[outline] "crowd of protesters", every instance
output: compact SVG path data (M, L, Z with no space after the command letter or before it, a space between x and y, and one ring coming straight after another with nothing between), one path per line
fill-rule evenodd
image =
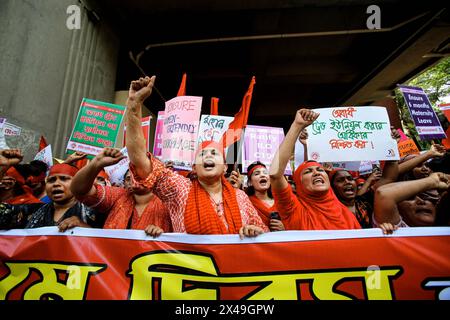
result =
M147 151L145 139L141 130L142 107L145 100L151 95L155 79L147 77L132 82L129 91L126 116L127 126L126 145L130 162L129 169L124 176L122 185L112 185L103 168L116 164L125 157L118 149L105 148L92 161L79 164L86 155L78 152L50 168L43 162L35 160L23 165L21 150L14 149L0 150L0 229L35 228L55 225L62 231L75 227L144 230L148 235L156 237L163 233L172 232L195 234L238 234L242 237L253 237L266 232L281 232L285 230L323 230L381 228L386 235L400 228L428 226L450 226L450 205L449 196L450 176L446 173L432 170L431 161L449 156L443 146L434 143L429 150L418 155L409 155L397 161L381 162L381 169L363 177L352 171L331 168L327 165L312 161L305 161L296 169L291 177L285 177L284 171L291 157L297 139L306 147L307 134L305 129L317 119L318 113L308 109L301 109L296 112L290 128L274 157L270 167L260 162L252 163L247 169L246 183L237 169L228 174L223 145L210 141L204 142L197 148L191 173L175 171L171 162L163 163ZM392 130L393 138L397 139L396 130Z

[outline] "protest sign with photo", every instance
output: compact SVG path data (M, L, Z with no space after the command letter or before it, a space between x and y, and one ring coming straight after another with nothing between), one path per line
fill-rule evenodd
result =
M413 120L420 139L429 140L439 138L446 138L446 136L438 118L426 94L421 87L398 86L402 93L409 110L411 117Z
M367 106L365 107L347 107L316 109L313 110L320 114L319 118L315 121L307 128L309 136L307 143L308 159L321 162L341 162L350 160L354 161L377 160L399 160L397 144L393 138L392 140L389 120L386 108L380 107Z
M202 100L202 97L190 96L178 96L166 102L164 123L162 137L162 160L165 161L169 160L174 162L174 169L190 170L194 160L194 153L196 149L198 131Z
M122 121L126 107L114 104L83 98L77 118L70 138L67 147L67 152L70 150L84 152L91 159L101 151L104 147L114 147L116 142L118 131Z

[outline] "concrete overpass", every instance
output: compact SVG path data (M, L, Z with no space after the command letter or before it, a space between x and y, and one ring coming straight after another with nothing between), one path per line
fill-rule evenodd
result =
M204 96L203 113L208 113L210 97L220 97L219 110L222 115L233 115L237 110L252 75L257 76L249 123L288 128L298 106L325 107L344 105L387 105L393 123L398 125L398 116L392 98L392 91L398 83L403 83L449 54L450 12L442 3L424 2L417 4L407 1L377 1L381 14L381 29L368 29L367 21L371 14L366 11L373 1L352 1L348 0L320 1L252 0L246 1L172 0L168 1L120 0L84 0L77 3L82 10L81 30L67 30L64 26L68 1L40 0L33 5L25 1L2 1L0 13L0 34L3 39L0 84L0 112L23 126L44 134L54 146L57 155L61 157L82 97L120 102L124 99L117 93L127 89L131 80L146 74L159 76L156 85L160 94L153 94L146 105L153 114L164 108L164 101L176 95L183 71L188 74L187 94Z

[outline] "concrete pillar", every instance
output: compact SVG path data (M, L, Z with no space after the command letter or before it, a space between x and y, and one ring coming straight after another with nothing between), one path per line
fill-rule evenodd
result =
M7 144L11 147L17 147L23 149L26 161L33 157L37 150L40 135L44 135L51 145L55 157L64 158L67 141L70 135L83 97L109 102L114 100L115 83L119 45L119 40L103 18L96 24L88 18L85 10L78 1L66 0L1 0L0 5L0 37L1 41L0 52L0 116L5 117L11 122L23 128L25 134L22 138ZM80 5L81 23L79 30L69 30L65 24L69 16L66 11L69 5Z

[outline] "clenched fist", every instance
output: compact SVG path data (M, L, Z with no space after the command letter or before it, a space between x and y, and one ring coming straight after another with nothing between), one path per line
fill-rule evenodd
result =
M0 167L3 167L8 168L21 162L23 158L23 156L20 150L16 149L7 149L3 150L0 150Z
M130 85L128 98L130 102L131 101L139 103L143 103L147 97L148 98L151 95L154 84L156 77L157 76L152 76L151 78L147 76L148 77L142 78L142 77L138 80L132 81Z
M98 167L102 168L116 164L126 157L120 151L120 150L112 148L104 148L93 160Z

